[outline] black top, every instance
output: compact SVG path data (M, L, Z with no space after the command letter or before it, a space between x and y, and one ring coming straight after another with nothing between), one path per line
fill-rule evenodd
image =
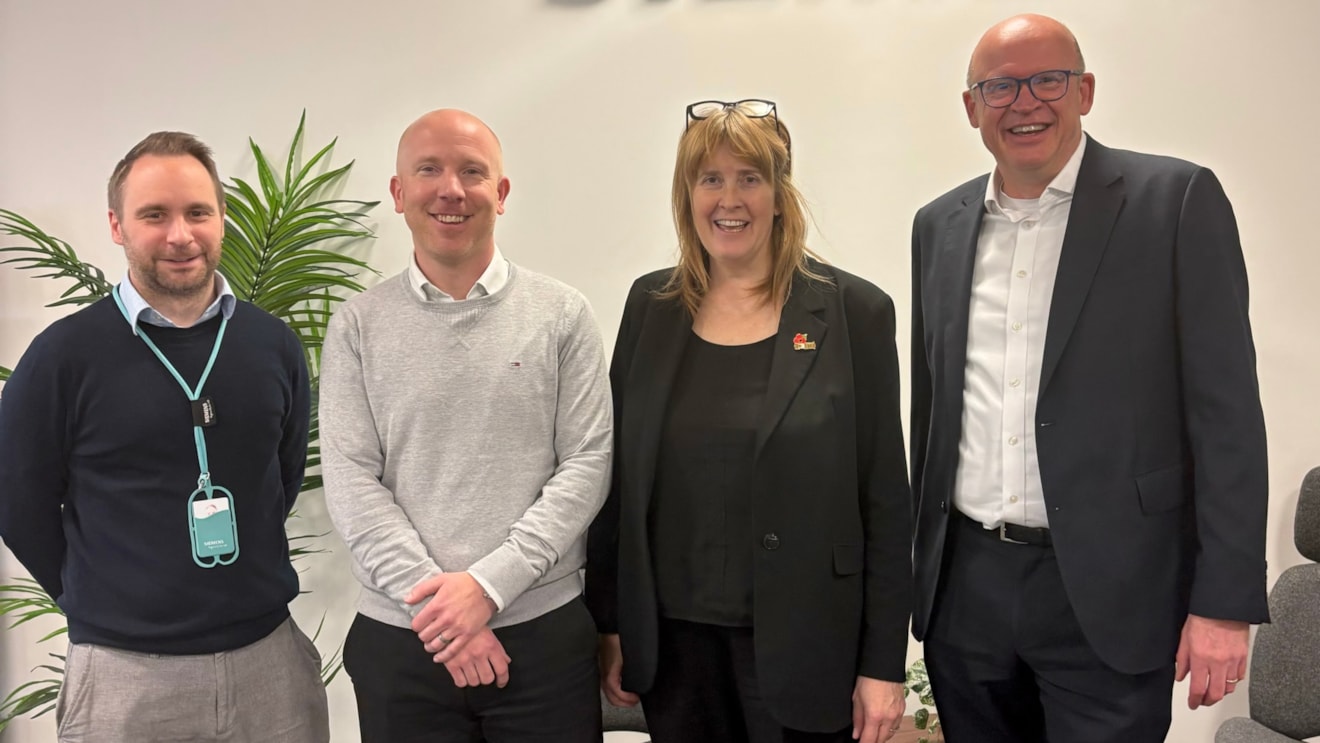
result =
M896 315L892 300L867 280L810 259L807 268L823 280L796 275L782 309L758 425L753 463L755 651L757 685L766 706L782 726L802 731L829 732L851 724L857 676L900 682L904 679L912 601L912 501L907 481L900 410L898 355L894 343ZM610 493L589 531L585 600L601 632L618 633L624 657L622 688L643 693L653 688L660 660L658 609L650 520L661 437L678 369L691 338L692 318L680 301L658 295L673 275L665 268L637 279L624 305L610 371L615 407L615 474Z
M650 526L660 613L669 618L727 626L752 626L753 557L754 551L752 472L756 428L763 406L773 351L773 336L749 345L720 346L692 334L678 370L660 442Z
M205 429L212 482L231 491L241 553L233 565L204 569L193 563L187 516L188 497L197 486L198 468L190 405L184 391L130 327L112 300L107 298L53 324L33 341L6 385L0 423L0 537L68 616L69 640L151 653L196 654L236 649L262 638L288 617L287 605L298 593L298 578L290 563L284 521L297 496L305 466L309 404L308 374L296 336L279 320L245 302L238 302L203 393L215 402L216 424ZM140 325L190 385L195 384L208 360L221 322L217 318L185 330Z

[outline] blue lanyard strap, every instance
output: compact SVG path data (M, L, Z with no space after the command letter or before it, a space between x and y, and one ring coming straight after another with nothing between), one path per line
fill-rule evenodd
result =
M174 366L165 356L154 342L144 333L135 331L181 387L190 401L194 402L198 400L215 362L222 343L229 318L222 313L222 321L207 364L195 388L190 388ZM197 487L202 488L209 486L210 476L205 439L202 427L194 424L194 436L200 471ZM129 322L133 322L120 296L117 284L112 291L112 295L120 311Z

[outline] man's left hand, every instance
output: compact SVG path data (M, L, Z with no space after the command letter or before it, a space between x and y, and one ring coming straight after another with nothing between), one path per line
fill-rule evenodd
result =
M884 681L858 675L853 696L853 723L852 738L863 743L879 743L889 740L899 728L905 709L906 693L901 683Z
M444 663L456 656L458 652L491 618L493 610L480 584L467 572L439 574L418 584L404 600L411 606L427 600L426 606L412 619L411 626L423 643L427 652L434 654L437 662Z
M1235 690L1237 684L1246 676L1250 626L1247 622L1206 618L1189 614L1184 625L1176 658L1176 677L1179 682L1190 676L1188 703L1190 709L1213 705Z

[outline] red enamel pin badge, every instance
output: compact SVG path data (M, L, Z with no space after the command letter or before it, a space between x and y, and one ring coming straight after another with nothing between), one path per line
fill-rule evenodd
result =
M812 341L808 341L808 335L805 333L796 333L793 338L793 349L796 351L808 351L816 349L816 342Z

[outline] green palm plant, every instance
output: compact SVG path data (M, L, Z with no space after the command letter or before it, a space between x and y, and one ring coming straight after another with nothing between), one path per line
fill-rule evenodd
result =
M281 169L271 162L255 141L248 139L257 170L257 187L237 177L226 183L226 220L220 269L238 298L253 303L285 321L301 341L311 373L313 399L307 470L301 489L304 493L321 487L317 405L320 351L329 317L338 303L364 288L357 279L365 273L376 273L365 261L346 252L375 235L363 222L379 202L331 198L350 174L353 162L334 168L327 167L336 139L299 165L306 122L304 111ZM108 295L113 287L101 269L80 259L69 243L52 236L15 212L0 208L0 234L20 238L18 245L0 245L0 264L34 272L33 277L66 281L70 284L50 307L87 305ZM53 710L62 681L64 657L51 653L54 663L37 666L52 676L22 683L0 701L0 732L19 716L39 716ZM64 616L53 600L33 580L21 578L0 587L0 617L10 617L10 629L37 619ZM323 551L310 542L324 534L290 535L290 554L294 559ZM327 685L342 667L339 649L328 656L321 673ZM63 622L37 642L44 642L67 633ZM0 366L0 382L8 378L11 370Z

